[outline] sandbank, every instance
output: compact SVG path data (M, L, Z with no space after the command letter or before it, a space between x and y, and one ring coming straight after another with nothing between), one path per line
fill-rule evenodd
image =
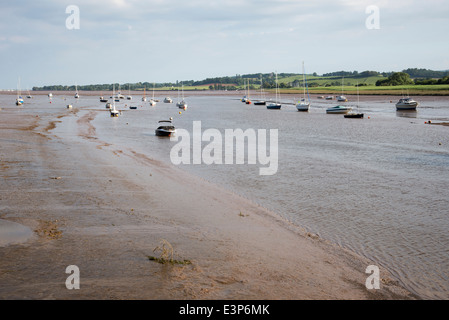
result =
M13 108L3 108L0 118L1 145L0 154L0 219L18 223L32 229L35 235L26 241L0 247L0 299L224 299L290 300L315 299L415 299L381 265L381 288L368 290L364 284L369 275L364 272L372 262L289 223L276 214L240 196L187 173L169 164L161 162L122 146L107 144L96 137L92 120L101 112L82 110L69 112L65 110L36 117L19 113ZM163 264L150 260L149 256L161 256L162 240L171 245L174 259L188 262L181 264ZM80 271L80 290L68 290L65 284L68 275L65 271L68 265L77 265ZM71 119L73 136L62 137L52 133L56 127Z

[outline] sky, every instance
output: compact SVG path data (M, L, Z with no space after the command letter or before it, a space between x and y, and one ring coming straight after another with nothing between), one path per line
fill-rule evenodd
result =
M449 1L445 0L265 0L78 0L43 0L39 1L19 0L12 1L0 0L0 89L16 89L20 78L21 89L47 85L81 85L110 83L171 82L254 73L302 73L302 61L306 72L320 74L337 71L399 71L409 68L423 68L435 70L449 70Z

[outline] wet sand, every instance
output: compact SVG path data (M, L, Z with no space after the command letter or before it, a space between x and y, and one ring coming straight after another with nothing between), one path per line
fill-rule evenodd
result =
M32 229L35 234L26 241L0 247L0 299L276 299L284 300L311 299L412 299L416 298L400 287L386 270L381 269L381 289L367 290L365 269L371 262L303 230L256 204L171 166L124 147L107 144L98 139L92 121L101 111L77 110L39 117L18 114L13 108L0 110L0 182L0 219L19 223ZM162 256L158 249L164 239L174 250L174 259L189 262L185 264L161 264L147 258ZM68 265L77 265L80 271L80 290L67 290L65 283L68 276L65 272ZM64 138L53 133L56 127L63 124L66 117L74 117L76 126L70 129L73 134Z

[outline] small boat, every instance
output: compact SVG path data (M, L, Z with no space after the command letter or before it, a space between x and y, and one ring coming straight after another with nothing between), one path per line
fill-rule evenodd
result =
M364 116L364 114L362 113L351 113L353 112L346 114L345 113L344 118L363 118Z
M110 113L111 117L118 117L119 115L119 111L118 111L114 108L110 110Z
M104 99L104 98L102 95L100 98L100 102L104 102L102 103L108 102L108 99Z
M49 93L48 96L50 98L54 97L53 96L52 93Z
M152 106L155 106L158 101L159 103L159 100L155 99L154 100L155 87L155 83L153 83L153 85L152 98L151 98L149 103L151 107Z
M324 99L328 100L332 100L335 98L332 96L328 96Z
M275 102L271 102L267 104L266 105L267 109L281 109L281 105L279 102L279 89L277 77L277 72L276 74L276 81L275 98Z
M171 103L174 101L169 97L165 97L164 102L165 103Z
M146 95L145 97L146 90L146 86L144 89L144 94L141 100L143 101L141 102L146 102L147 100Z
M400 99L399 100L396 104L396 110L416 110L416 107L420 104L417 102L409 97L405 97Z
M342 78L342 91L341 95L337 96L337 101L340 102L347 102L348 100L344 95L344 75Z
M265 94L263 90L263 87L262 76L260 80L261 81L260 90L260 100L257 100L253 102L255 106L256 105L266 105L265 96Z
M74 98L77 99L79 98L79 94L77 89L77 85L75 85L76 89L75 87L75 94Z
M296 105L297 110L303 112L309 111L310 103L310 97L308 92L308 88L305 75L304 66L304 61L302 65L303 77L303 97ZM306 96L306 87L307 89L307 94L308 100L307 102L305 98Z
M168 136L168 137L175 133L176 131L175 127L172 124L172 120L161 120L158 122L160 125L155 131L156 136Z
M70 105L67 105L67 109L72 109L72 105L68 104Z
M246 81L244 84L246 96L245 94L241 100L241 102L246 103L249 98L248 97L248 91L247 87L248 88L246 84Z
M301 101L299 101L296 105L297 112L298 111L308 111L310 106L310 103L305 100L306 99L301 99Z
M106 109L111 109L112 107L111 103L106 103Z
M357 112L353 112L352 111L344 115L344 118L363 118L365 114ZM359 99L358 82L357 85L357 97L358 101L357 106L357 110L358 112L359 106Z
M132 100L132 96L130 94L130 87L129 85L128 96L125 98L128 100Z
M340 105L338 106L331 107L326 110L326 113L331 114L345 114L352 110L352 108L351 107L343 106Z
M186 110L187 106L187 103L183 100L177 103L178 108Z
M129 109L137 109L137 106L130 106Z
M182 94L181 98L182 100L177 102L177 104L175 104L179 107L178 108L186 110L187 106L187 103L184 98L183 84L182 86ZM179 90L178 92L178 100L179 98Z
M281 109L281 104L272 102L273 103L270 103L266 105L267 107L267 109Z
M324 99L326 97L322 96L319 96L316 98L320 99Z
M119 115L119 111L116 110L115 103L115 99L112 106L112 108L110 108L110 116L113 117L118 117ZM113 85L113 92L115 92L115 88Z
M20 86L20 79L19 77L17 91L16 105L18 106L23 104L24 102L24 101L21 95Z

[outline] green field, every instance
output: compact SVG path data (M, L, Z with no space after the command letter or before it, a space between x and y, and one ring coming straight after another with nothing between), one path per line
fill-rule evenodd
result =
M449 84L444 84L442 85L415 85L393 86L378 86L372 85L359 87L359 94L362 95L423 95L449 95ZM340 86L336 87L319 87L309 88L309 93L316 94L321 94L338 95L342 93L342 88ZM357 87L353 86L345 86L343 89L343 94L357 94ZM280 90L284 93L292 93L301 92L303 88L291 88Z

